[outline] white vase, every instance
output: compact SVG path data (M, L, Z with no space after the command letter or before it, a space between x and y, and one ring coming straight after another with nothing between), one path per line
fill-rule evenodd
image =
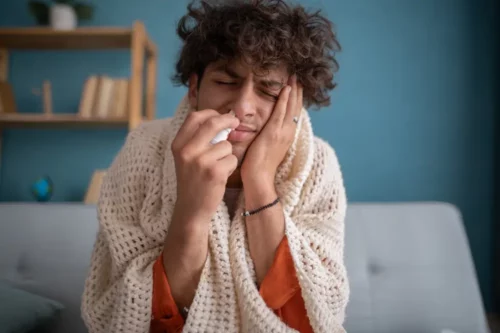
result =
M77 26L77 18L76 13L72 6L64 4L53 4L50 9L50 24L53 29L58 30L74 30Z

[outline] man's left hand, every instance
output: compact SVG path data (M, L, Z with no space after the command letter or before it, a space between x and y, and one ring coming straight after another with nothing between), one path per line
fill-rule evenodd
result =
M263 129L251 144L248 150L241 168L241 174L244 185L247 182L257 182L267 184L274 184L274 178L277 170L293 141L295 134L297 125L296 120L299 119L302 108L303 100L303 87L297 82L296 75L291 77L289 85L282 89L279 98L269 119Z

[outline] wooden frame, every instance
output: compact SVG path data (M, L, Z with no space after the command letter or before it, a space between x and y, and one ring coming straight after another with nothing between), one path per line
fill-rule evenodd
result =
M8 50L6 49L0 49L0 82L4 82L7 81L8 75Z
M129 94L129 110L127 119L80 118L76 113L62 114L58 113L50 114L31 113L5 114L0 114L0 128L17 127L44 127L63 128L69 126L74 127L105 126L127 126L129 130L136 128L143 120L154 120L156 111L156 91L157 47L148 36L144 24L140 21L136 21L131 28L103 27L91 27L79 28L69 31L60 31L45 27L21 28L0 28L0 52L8 55L8 49L56 50L81 49L128 49L131 53L131 66ZM145 94L143 84L145 74L147 74ZM0 57L6 61L8 57ZM5 63L5 69L9 66ZM146 62L146 70L143 69ZM143 106L144 96L146 100Z
M12 28L0 28L0 81L8 81L8 49L55 50L64 50L73 49L77 50L90 49L128 49L131 53L131 66L128 107L128 117L119 119L91 117L87 118L81 117L76 113L63 114L59 113L52 113L50 85L46 82L42 91L50 98L44 98L44 113L0 113L0 166L1 168L2 132L4 128L22 127L64 128L99 127L126 127L130 130L134 129L144 120L151 120L155 119L156 105L155 100L156 94L157 47L148 36L144 24L140 21L136 21L131 28L103 27L91 27L79 28L69 31L60 31L42 27ZM145 59L147 76L145 108L143 104L143 97L144 65Z

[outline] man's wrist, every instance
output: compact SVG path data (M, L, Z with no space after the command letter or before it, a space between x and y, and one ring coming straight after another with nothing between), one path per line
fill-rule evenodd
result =
M259 208L267 207L256 214L245 217L246 231L247 231L250 254L254 264L259 285L263 281L273 262L277 248L285 233L285 227L282 209L282 205L279 203L271 206L267 206L275 201L278 196L275 186L274 179L265 181L262 177L261 180L249 182L244 178L243 183L245 202L245 210L250 211L259 210Z
M274 185L274 180L276 172L271 171L263 169L257 170L249 169L245 169L245 172L242 171L241 178L244 185L246 184L249 185L253 184Z
M200 245L208 242L209 220L195 215L189 215L176 211L174 211L166 240L165 239L164 253L171 249L179 259L184 258L188 261L193 260L199 256L200 252Z
M166 259L180 263L184 265L188 263L195 264L204 262L206 254L201 246L208 243L208 231L201 230L197 230L194 232L187 232L189 229L184 229L187 231L173 233L168 236L163 248L164 260Z
M275 188L274 182L268 181L252 181L248 182L243 181L243 187L245 198L245 208L248 210L252 210L268 204L274 201L278 196L277 192Z
M194 207L192 206L192 202L187 201L178 200L175 204L172 216L172 223L190 226L196 226L200 225L203 226L207 226L212 216L213 212L206 211L200 208Z
M204 223L196 221L188 223L177 216L177 219L173 219L167 235L163 249L163 266L171 288L172 295L178 307L181 308L189 305L194 297L195 291L199 282L199 278L208 254L208 220Z

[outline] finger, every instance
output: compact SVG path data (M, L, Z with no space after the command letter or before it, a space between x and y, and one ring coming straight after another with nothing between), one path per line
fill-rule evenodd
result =
M283 121L284 125L289 126L287 125L293 124L293 119L296 115L297 100L298 92L298 88L296 75L293 75L290 81L292 89L290 93L290 96L288 100L286 114L285 112L285 117Z
M292 118L292 123L295 128L298 125L294 122L293 118L294 117L298 117L297 118L299 121L302 112L303 106L303 89L302 85L298 84L297 95L297 100L296 104L295 109L293 112L294 115Z
M297 108L298 106L297 115L295 116L299 117L302 112L303 106L303 87L300 83L299 85L298 96Z
M218 165L222 170L226 170L228 178L236 169L238 165L238 160L236 156L232 154L229 155L223 158L218 161Z
M196 132L200 125L208 119L212 117L218 116L220 115L217 111L209 109L198 111L193 111L189 113L186 119L180 128L177 134L175 139L178 145L182 147L191 139Z
M225 140L224 140L212 146L204 153L203 157L202 157L205 162L210 163L214 163L214 162L222 159L232 154L232 144Z
M237 117L231 114L226 114L208 118L204 123L200 125L199 130L195 134L190 142L194 145L201 147L205 147L204 149L210 146L210 141L221 131L228 128L235 129L240 123Z
M282 125L284 117L286 113L286 109L291 90L291 86L286 86L281 90L280 95L272 113L270 120L270 122L274 124L280 128Z

